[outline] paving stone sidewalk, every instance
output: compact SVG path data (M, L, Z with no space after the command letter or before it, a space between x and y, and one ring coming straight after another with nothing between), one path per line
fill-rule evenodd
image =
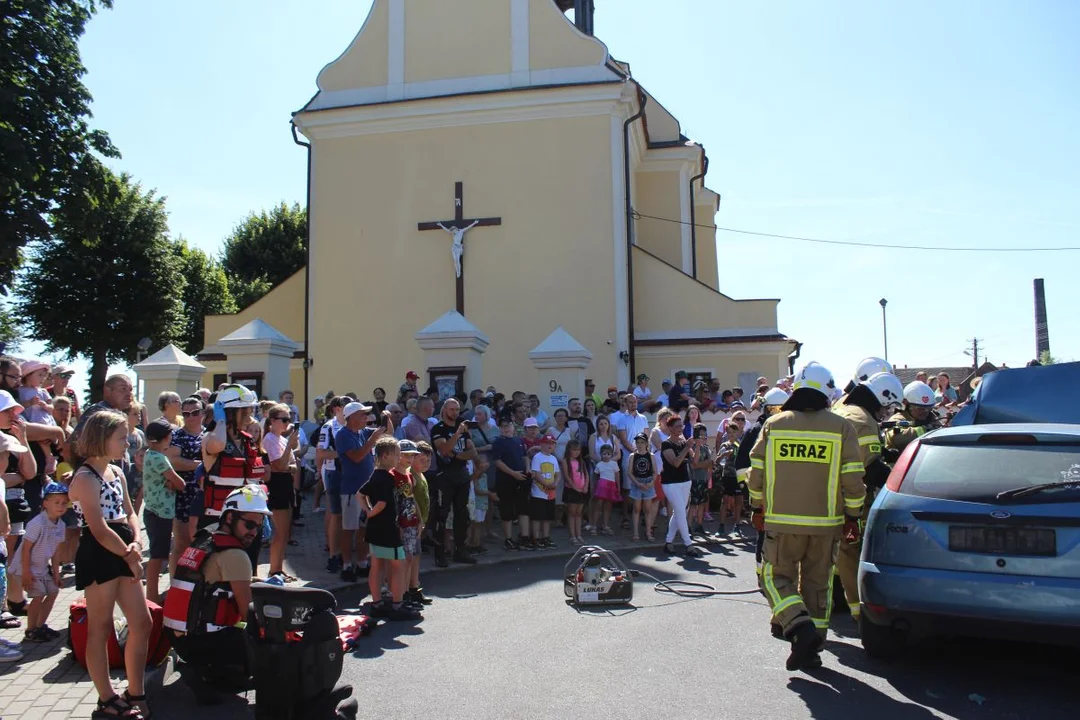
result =
M0 665L0 720L88 719L95 707L97 695L85 670L75 662L67 647L65 631L60 639L44 643L23 643L25 658L20 662ZM343 582L339 576L325 571L327 554L324 549L323 514L310 512L310 496L306 496L301 525L294 528L293 539L299 544L288 548L285 566L287 573L300 579L298 585L317 587L336 592L360 585L366 587L366 578L357 584ZM486 542L489 551L477 557L479 566L492 566L492 572L498 572L497 566L502 563L554 556L569 556L577 549L570 544L566 529L553 528L552 537L559 548L532 552L503 550L501 535ZM67 575L48 624L57 630L67 630L69 606L81 593L74 589L74 577ZM198 711L189 694L172 690L161 697L173 706L154 711L160 717L193 717ZM632 541L630 531L616 531L615 536L586 536L585 540L616 551L632 548L658 547L659 543ZM444 569L436 567L430 553L422 558L421 572L425 574L448 572L469 566L456 564ZM0 637L13 642L21 641L24 629L0 630ZM263 578L268 571L268 553L264 547L258 573ZM112 672L118 691L126 687L122 669ZM661 538L667 521L660 517L657 538ZM167 589L167 576L161 576L160 590ZM171 678L164 678L165 683L176 683L178 678L174 673ZM162 673L158 671L156 680L160 685ZM190 707L175 707L191 702Z

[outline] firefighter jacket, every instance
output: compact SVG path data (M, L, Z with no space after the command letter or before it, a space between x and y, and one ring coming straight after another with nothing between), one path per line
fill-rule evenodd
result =
M750 454L751 464L748 485L752 506L763 507L766 531L805 534L839 534L847 516L860 516L866 492L862 479L864 469L855 428L849 421L833 412L823 411L782 411L766 421Z
M163 625L177 632L198 635L215 632L234 626L245 618L234 597L230 582L208 583L204 575L205 564L214 553L229 549L243 549L243 545L233 536L220 533L211 533L208 528L197 533L192 543L179 558L175 575L171 580L170 587L163 610Z
M837 404L832 407L832 412L850 421L855 428L859 446L859 451L864 467L868 468L881 456L882 442L879 424L870 412L858 405L848 404Z
M908 444L937 427L936 417L932 415L924 422L919 422L906 410L900 410L890 418L890 422L904 422L909 424L905 427L895 426L886 430L886 445L898 451L902 451Z

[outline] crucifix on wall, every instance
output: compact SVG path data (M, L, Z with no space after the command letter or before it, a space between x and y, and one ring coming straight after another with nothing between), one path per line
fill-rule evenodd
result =
M450 220L424 222L418 223L418 231L442 230L450 234L452 238L451 252L455 267L456 279L456 309L460 314L465 315L463 274L464 268L464 239L466 232L475 227L482 227L499 226L502 222L502 217L474 218L465 218L463 207L463 183L458 181L455 185L455 218Z

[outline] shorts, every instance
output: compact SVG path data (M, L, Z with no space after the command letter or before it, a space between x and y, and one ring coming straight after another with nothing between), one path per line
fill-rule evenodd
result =
M403 546L387 547L376 545L369 545L369 551L370 555L376 558L390 560L404 560L406 556Z
M149 560L167 560L170 554L173 523L172 519L163 518L146 509L143 514L143 525L149 540Z
M102 584L121 577L134 577L132 572L123 558L103 547L88 528L83 528L78 549L75 558L76 571L75 576L77 590L82 590L92 584ZM131 527L126 523L108 523L109 528L118 534L125 545L135 541Z
M9 535L14 536L23 536L25 533L25 522L10 522L10 530Z
M288 510L292 508L294 503L293 480L292 472L271 472L267 483L268 489L268 506L270 510Z
M341 515L342 529L348 531L360 530L366 528L366 516L364 512L359 498L357 494L339 494L338 496L341 507Z
M652 500L656 498L656 493L655 484L646 490L641 489L636 483L631 485L629 492L629 497L631 500L640 501Z
M13 488L8 491L9 496L5 501L10 521L13 528L17 522L21 529L23 524L33 518L35 514L26 498L25 493L21 488ZM16 534L13 530L10 534Z
M725 476L721 478L721 485L723 496L733 496L737 495L739 491L738 482L738 478L734 476Z
M43 576L33 576L29 584L24 584L24 589L27 596L32 599L39 598L44 598L53 595L58 594L59 588L51 574L47 573Z
M526 514L520 511L526 510L527 505L519 505L516 496L516 491L518 483L512 478L499 476L496 480L496 493L499 498L498 507L500 518L504 521L508 522L514 519L520 514Z
M31 515L26 521L40 513L43 499L42 495L43 489L42 477L40 475L24 482L23 486L26 500L30 507Z
M419 556L422 552L419 534L419 527L413 527L401 527L400 532L402 540L402 546L407 557Z
M512 494L514 508L519 516L523 515L530 516L529 510L532 502L531 491L531 481L522 482L520 483L515 481L515 486Z
M66 529L74 529L78 527L78 521L77 516L73 508L69 507L61 517L61 519Z
M341 494L341 476L339 471L335 470L324 470L322 473L322 480L324 489L327 494L333 495L337 495Z
M475 508L473 512L473 521L478 523L482 523L485 519L487 511L487 508Z
M708 502L709 484L709 479L708 475L692 477L691 482L691 488L689 502L692 505L701 505Z
M563 504L574 505L582 505L588 502L588 495L585 493L574 489L568 486L564 486L562 496Z
M192 512L192 500L193 496L196 492L200 492L198 485L194 480L185 479L185 488L177 494L175 500L175 518L182 522L187 522L190 517L200 517L202 514L202 510L197 514Z
M554 518L555 502L553 499L538 498L530 496L528 515L531 521L552 521Z
M203 515L205 508L205 493L203 489L196 486L191 498L189 509L189 517L200 517Z

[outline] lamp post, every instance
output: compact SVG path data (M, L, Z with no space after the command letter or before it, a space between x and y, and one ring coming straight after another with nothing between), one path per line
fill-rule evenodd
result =
M883 334L884 346L884 359L888 362L888 348L887 329L886 310L887 300L883 298L879 300L882 311Z

